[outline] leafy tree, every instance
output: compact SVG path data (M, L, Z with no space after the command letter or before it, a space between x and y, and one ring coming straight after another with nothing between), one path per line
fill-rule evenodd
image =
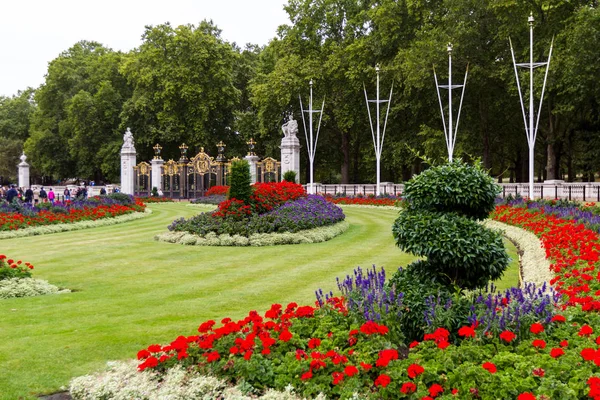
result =
M234 66L239 56L231 45L221 39L219 29L211 22L203 21L197 27L193 25L182 25L175 28L168 23L156 26L147 26L143 36L143 44L128 56L121 68L128 81L134 87L132 96L124 106L121 128L130 127L136 136L136 146L142 157L149 158L152 153L151 147L158 141L163 145L165 154L177 153L176 148L183 142L194 148L214 146L220 140L230 144L237 140L232 128L234 111L240 96L240 91L235 85Z
M123 102L130 96L130 90L125 80L118 70L123 54L105 48L100 43L81 41L60 55L50 63L45 82L36 92L34 98L38 106L32 117L31 135L25 144L25 149L33 166L46 175L51 175L56 179L74 177L99 180L113 180L118 179L119 163L119 148L123 137L119 128L120 120L119 116Z
M31 87L23 91L19 91L17 95L10 97L0 97L0 137L6 138L17 139L24 141L28 138L30 127L30 118L36 108L33 98L34 91Z

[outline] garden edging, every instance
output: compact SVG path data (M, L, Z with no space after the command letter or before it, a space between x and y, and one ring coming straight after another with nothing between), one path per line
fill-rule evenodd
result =
M288 232L280 233L268 233L254 234L249 237L245 237L240 235L232 235L227 234L217 235L212 232L203 237L185 232L168 232L154 236L157 241L186 245L209 246L263 246L306 243L317 243L327 241L347 231L350 225L347 221L343 221L336 224L292 233Z

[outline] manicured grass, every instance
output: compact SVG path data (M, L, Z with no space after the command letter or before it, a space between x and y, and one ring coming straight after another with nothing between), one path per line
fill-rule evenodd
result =
M494 282L497 289L502 291L519 285L519 256L517 252L517 249L513 243L509 240L505 238L504 240L504 244L511 261L507 269L503 275L502 278Z
M153 241L153 236L164 231L172 220L181 216L188 217L200 211L199 207L189 207L182 203L150 204L153 214L143 219L118 225L78 231L0 241L1 253L36 265L34 276L77 291L70 294L6 300L0 302L0 399L30 398L60 390L71 378L104 369L107 360L132 359L138 350L151 344L168 342L180 335L194 334L198 325L206 319L241 318L250 310L266 311L273 302L313 304L315 289L336 290L335 277L350 274L356 266L369 267L374 264L385 267L389 276L398 267L410 263L414 258L401 252L394 244L391 226L397 214L396 210L345 208L351 227L347 233L330 241L316 244L244 248L183 246ZM516 285L518 279L508 278L508 286Z
M391 226L397 211L349 208L345 211L351 226L346 234L324 243L256 248L210 248L154 242L153 235L166 231L166 226L177 217L194 215L199 208L176 204L150 204L153 214L143 219L118 225L78 231L0 241L1 253L35 264L35 278L45 279L56 285L78 290L70 294L6 300L0 302L0 399L34 398L36 394L51 393L68 384L70 378L103 369L107 360L134 358L138 350L154 343L166 343L181 334L192 335L203 320L242 317L251 309L265 311L273 302L313 304L315 289L336 290L335 277L350 274L355 267L383 266L390 272L414 259L396 248L391 233Z

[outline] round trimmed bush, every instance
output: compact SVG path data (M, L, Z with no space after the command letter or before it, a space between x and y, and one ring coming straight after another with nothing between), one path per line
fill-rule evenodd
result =
M407 182L403 195L409 208L442 212L454 212L469 218L480 220L486 219L495 207L495 199L501 190L492 177L477 164L472 166L459 160L451 163L430 168Z
M459 160L446 165L432 168L407 183L404 193L407 205L395 222L392 229L397 244L402 250L428 259L415 265L425 274L435 276L437 281L464 289L474 289L484 287L489 281L500 278L508 266L509 260L500 235L480 225L477 221L485 219L494 208L494 200L499 190L491 178L479 165L470 166Z

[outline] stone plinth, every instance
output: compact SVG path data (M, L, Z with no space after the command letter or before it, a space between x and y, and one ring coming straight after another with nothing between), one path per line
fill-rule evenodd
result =
M28 163L25 162L27 158L24 153L20 157L21 161L18 165L18 186L22 188L30 188L30 173L29 169L30 167Z
M283 177L287 171L296 171L296 183L298 183L300 176L300 146L299 139L295 135L291 135L283 138L280 146L281 152L281 176Z
M154 186L158 190L162 190L162 167L164 163L164 160L160 158L156 158L151 161L151 190Z
M134 140L129 128L128 127L124 137L124 142L121 151L121 192L124 193L133 195L135 188L134 184L135 182L134 166L136 165L136 151L134 145Z

